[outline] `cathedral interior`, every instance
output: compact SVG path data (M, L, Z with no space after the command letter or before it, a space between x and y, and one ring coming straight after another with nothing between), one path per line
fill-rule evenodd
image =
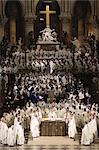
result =
M93 143L89 142L91 146L87 147L88 150L91 148L97 150L99 149L99 128L99 57L99 0L0 0L0 121L6 122L8 126L10 121L6 119L7 115L19 115L32 107L33 111L43 110L42 116L46 118L48 117L47 111L45 109L50 111L54 108L60 111L63 107L67 107L65 111L68 112L69 107L73 109L73 112L69 110L71 112L76 115L76 108L79 104L79 110L81 110L95 114L97 119L97 138L93 137ZM55 149L70 150L87 149L81 145L81 131L83 127L80 128L78 124L76 124L77 130L77 140L68 138L67 123L57 119L51 122L40 121L40 137L37 142L33 136L33 142L31 139L32 131L29 139L29 143L26 145L20 143L24 146L18 149L44 150ZM0 139L0 150L13 150L13 147L4 146L7 143L3 143L4 141ZM62 118L59 113L57 118ZM43 143L45 140L49 145ZM1 127L0 129L0 135L1 133ZM31 132L31 127L29 129ZM50 138L51 135L52 141Z
M45 10L45 8L47 4L50 6L50 10L53 10L57 13L50 15L50 26L51 28L56 30L59 36L60 41L62 37L62 31L66 32L70 37L75 37L86 36L90 34L95 34L98 40L99 38L99 29L98 25L99 21L99 4L98 0L83 0L85 1L79 0L29 0L12 0L14 1L6 0L1 0L0 3L0 8L1 6L0 13L0 33L1 37L5 35L11 43L15 44L17 40L18 42L19 37L23 37L22 38L25 43L29 32L33 32L34 37L37 38L40 31L45 28L45 15L40 13L40 11Z

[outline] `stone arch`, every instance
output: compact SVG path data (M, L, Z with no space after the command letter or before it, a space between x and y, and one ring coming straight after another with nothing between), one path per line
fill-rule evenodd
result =
M23 0L17 0L20 4L22 11L22 16L26 15L25 14L25 4ZM12 0L4 0L3 2L4 8L3 6L4 10L3 11L5 12L5 8L7 3L9 3L7 2ZM3 14L6 15L5 13ZM14 1L15 1L16 0L14 0Z
M73 3L72 16L72 30L73 36L80 37L78 36L84 35L88 35L89 18L91 17L92 13L92 9L91 4L89 0L84 1L76 0L74 4Z
M74 11L74 7L77 1L82 1L80 0L74 0L72 1L71 2L71 15L73 15ZM91 0L87 0L85 1L89 1L92 13L93 15L93 1ZM83 0L83 1L84 1L85 0Z
M40 14L41 9L42 10L45 10L46 9L46 5L48 4L50 8L50 10L52 10L56 11L56 14L50 16L51 22L50 28L54 29L57 31L55 32L60 32L61 28L60 21L59 23L60 8L59 4L57 0L49 0L51 1L47 0L39 0L36 6L36 12L35 12L37 17L35 21L35 25L34 25L36 37L37 39L39 32L45 28L46 27L45 22L45 15ZM38 34L36 34L37 32Z
M19 1L21 0L17 0L11 1L13 0L7 0L5 6L5 14L8 19L7 23L5 25L5 33L8 37L8 38L11 43L16 43L16 41L20 38L18 37L22 37L23 39L24 35L24 16L23 9L22 5L23 6L21 2Z

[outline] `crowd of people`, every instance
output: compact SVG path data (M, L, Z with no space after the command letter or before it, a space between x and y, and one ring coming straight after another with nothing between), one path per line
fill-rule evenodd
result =
M65 121L66 125L66 134L71 138L75 138L76 134L78 134L79 130L82 131L82 134L80 142L82 144L87 145L91 144L98 135L99 129L99 123L98 104L94 104L91 100L91 95L88 89L80 80L73 76L73 74L69 72L68 73L52 74L48 73L43 74L39 74L31 72L30 73L16 74L12 88L8 86L8 79L6 74L5 81L5 93L6 103L7 107L2 116L0 124L0 132L1 138L0 140L2 144L7 144L13 146L17 144L22 146L26 142L27 144L28 140L29 132L34 139L40 136L40 124L45 118L52 121L59 120Z
M24 68L26 67L38 72L39 70L43 72L48 69L46 68L49 67L47 66L52 67L53 71L58 70L63 70L60 68L64 67L64 70L72 70L72 69L74 66L78 73L79 72L83 72L81 71L88 72L92 72L94 73L99 72L99 61L97 57L96 56L92 57L89 52L88 49L85 54L82 54L81 51L76 51L74 54L74 58L72 51L70 49L60 50L60 52L56 51L57 52L51 51L53 52L49 51L51 52L42 51L43 54L42 55L40 51L38 52L34 51L36 50L29 51L25 56L25 53L23 52L18 52L18 55L17 52L12 53L12 57L10 58L8 57L1 59L1 67L2 71L7 73L16 72L14 71L21 69L19 68ZM47 52L46 53L46 54L43 53ZM58 56L53 56L56 55ZM43 55L45 56L42 56Z
M75 38L70 47L62 47L58 50L46 51L42 49L22 49L22 44L20 39L19 43L13 47L8 46L6 53L6 57L1 57L0 66L0 83L2 78L3 80L4 97L5 101L3 108L4 108L2 116L0 120L0 144L7 144L10 146L18 145L22 145L28 142L29 132L34 139L40 136L40 127L41 123L45 118L49 120L54 121L60 119L66 123L66 134L71 138L75 139L76 134L80 132L82 133L80 143L84 145L90 145L95 139L99 134L99 111L98 104L93 103L89 89L90 88L85 86L79 78L75 77L72 73L72 68L79 73L84 72L99 73L99 59L98 53L96 49L95 41L94 37L88 37L87 42L82 45L80 45L78 40ZM25 72L19 70L27 68Z
M30 100L34 103L36 103L42 98L46 101L44 102L52 101L55 99L57 103L62 99L69 99L74 101L77 100L86 104L90 102L91 101L91 97L89 89L81 82L79 78L78 79L71 73L66 73L68 74L63 73L51 75L52 74L39 74L39 75L32 72L28 73L18 74L14 75L14 82L9 83L9 80L7 75L5 75L5 94L6 104L7 104L11 105L8 107L14 107L14 105L20 105L26 104L26 102ZM12 79L13 78L9 79L12 80Z
M46 103L42 98L37 104L33 104L31 101L27 102L25 106L21 108L17 107L14 111L13 109L9 112L5 112L0 120L0 143L3 144L7 144L10 146L18 145L22 145L25 143L23 142L28 143L29 134L31 134L32 138L38 138L40 135L40 125L42 121L47 120L55 121L60 119L66 123L66 130L69 137L75 139L76 135L79 131L80 130L82 130L81 140L79 139L81 143L82 144L86 145L90 145L94 141L97 136L99 136L99 122L98 105L94 103L91 106L90 104L86 105L83 103L73 102L67 101L65 100L58 103L54 102L50 103Z
M35 71L39 72L39 70L43 72L46 70L47 70L48 66L52 68L52 71L65 69L66 71L71 70L72 70L73 67L78 72L92 72L94 73L99 72L99 59L98 50L96 44L96 40L93 40L92 35L90 38L89 36L87 40L85 43L81 44L79 42L75 37L73 41L72 40L69 47L60 47L59 50L52 50L52 51L35 48L33 48L27 49L22 47L22 43L20 40L17 45L12 47L10 46L7 47L6 56L7 57L1 57L1 63L0 61L1 70L6 73L17 72L21 67L21 69L26 67Z

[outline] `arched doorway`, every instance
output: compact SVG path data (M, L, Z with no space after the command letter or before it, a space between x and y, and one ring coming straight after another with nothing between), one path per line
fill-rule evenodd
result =
M47 10L46 9L46 5L49 5L49 9L52 11L56 11L55 13L50 15L50 27L51 29L55 29L58 34L58 36L61 31L61 22L59 21L60 9L58 2L55 0L49 0L51 1L47 0L39 0L38 4L37 2L36 11L36 17L37 15L34 26L35 37L37 40L40 31L44 29L46 26L46 18L45 16L47 15L43 14L42 14L39 12Z
M19 0L13 0L15 1L9 0L6 2L5 8L5 12L6 16L8 19L7 23L5 25L5 34L8 38L11 43L15 44L16 42L19 38L20 37L24 38L24 18L22 12L22 6Z
M83 1L77 0L74 5L73 12L74 16L73 14L72 21L72 32L73 36L79 37L80 36L84 35L88 35L89 21L89 20L91 16L92 11L91 9L91 5L89 1L90 0Z

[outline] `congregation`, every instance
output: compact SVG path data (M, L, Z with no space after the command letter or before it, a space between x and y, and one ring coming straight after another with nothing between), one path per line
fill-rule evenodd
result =
M7 73L14 73L18 72L18 70L22 69L27 68L30 70L32 70L38 72L42 72L48 71L48 68L50 68L50 73L52 73L56 71L61 71L63 70L69 72L67 71L72 71L73 68L75 68L75 71L80 72L92 72L94 73L99 72L99 62L98 57L99 59L98 48L98 41L97 41L93 38L96 38L92 35L91 37L87 37L85 43L81 44L78 42L80 41L75 38L69 43L68 47L60 47L59 50L50 50L52 51L40 49L31 47L30 49L25 48L22 48L22 42L18 42L18 44L17 45L12 47L9 45L7 45L5 57L2 57L5 55L1 53L2 55L0 63L1 68L2 72Z
M66 125L67 133L65 134L68 134L69 138L73 138L75 141L76 134L82 131L81 140L79 139L81 144L88 145L89 145L94 142L95 138L99 136L99 122L98 105L95 104L91 105L84 105L82 102L81 105L76 101L76 105L75 102L66 101L62 101L58 103L54 102L50 103L45 103L43 99L36 104L31 103L33 102L28 102L25 104L27 105L22 108L17 107L15 110L12 110L8 113L4 112L2 117L0 121L0 142L3 144L7 144L10 146L14 146L15 144L19 145L23 145L25 143L23 142L28 143L29 132L30 133L33 139L39 137L40 135L40 126L41 122L45 120L49 120L53 121L61 119L63 121L65 121Z
M99 65L98 54L95 47L93 49L93 45L90 45L88 42L82 46L77 47L77 39L74 40L76 41L72 41L74 48L70 47L63 47L58 50L54 51L45 51L41 48L40 50L31 48L26 50L22 49L22 42L12 48L8 47L6 53L6 57L2 57L0 63L0 76L4 81L4 87L5 101L2 114L0 121L0 143L5 145L6 143L10 146L19 145L23 145L24 143L28 143L29 134L31 134L32 138L38 138L40 135L40 126L42 121L47 120L55 121L56 120L63 120L66 124L66 135L75 140L77 134L81 134L78 142L84 145L89 145L94 142L99 135L99 111L98 104L95 104L92 100L91 94L88 87L78 78L73 75L72 70L73 69L78 72L90 72L94 73L99 72ZM24 68L26 68L26 72L23 72ZM13 76L9 77L11 73Z

